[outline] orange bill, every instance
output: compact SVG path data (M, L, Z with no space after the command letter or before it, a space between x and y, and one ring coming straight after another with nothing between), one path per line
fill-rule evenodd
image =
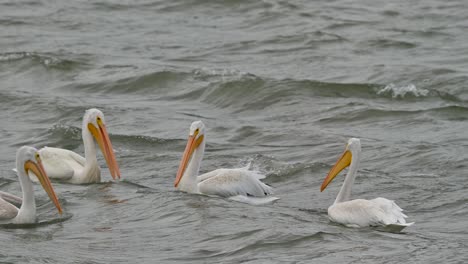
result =
M177 187L181 179L193 154L193 153L198 147L201 143L203 140L203 135L201 135L197 140L198 131L199 130L195 131L194 135L189 136L187 144L181 161L177 172L175 181L174 186Z
M26 161L24 167L24 168L27 174L30 169L34 174L35 174L39 181L51 200L55 205L58 210L59 214L62 214L63 211L50 181L43 167L39 156L36 157L37 163L30 160Z
M332 168L325 179L324 180L321 186L321 192L325 189L334 178L344 169L350 165L352 159L352 155L350 151L346 150L338 160L334 166Z
M102 122L98 122L98 129L93 124L89 123L88 128L94 137L100 148L102 152L108 166L110 173L114 180L120 178L120 172L119 167L117 163L113 149L113 147L108 134L105 126Z

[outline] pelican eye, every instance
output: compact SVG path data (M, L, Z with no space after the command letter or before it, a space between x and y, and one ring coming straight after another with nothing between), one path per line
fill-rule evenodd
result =
M35 155L36 160L40 161L38 160L40 160L40 156L37 152Z

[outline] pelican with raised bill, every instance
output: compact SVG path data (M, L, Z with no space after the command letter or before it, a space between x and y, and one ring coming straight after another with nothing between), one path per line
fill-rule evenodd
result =
M23 195L22 199L12 194L1 192L0 195L0 224L7 224L11 223L16 224L26 224L35 223L36 219L36 207L33 184L29 178L27 173L34 173L51 200L55 205L61 215L62 213L62 209L54 190L48 177L43 168L40 155L36 149L32 147L24 146L18 149L16 157L16 164L17 172ZM19 209L13 204L21 204Z
M82 137L84 145L85 158L78 154L69 150L49 147L45 147L39 150L39 152L42 158L45 171L51 179L74 184L80 184L97 183L101 181L101 174L97 159L94 138L98 144L102 152L108 166L110 173L114 180L120 179L120 171L117 163L112 145L107 130L104 115L100 110L92 108L86 111L83 118L82 129Z
M270 196L273 192L272 188L261 181L265 176L253 171L248 170L247 168L227 169L219 169L200 175L198 175L205 148L205 125L200 121L196 121L191 124L189 134L188 141L178 169L175 181L175 186L178 190L190 193L195 193L209 195L215 195L225 197L229 197L234 200L254 204L263 204L277 200L278 198Z
M349 166L349 169L343 184L333 205L328 208L328 214L330 219L335 222L352 227L359 227L376 226L386 231L395 232L399 232L406 227L414 223L406 223L407 216L402 212L403 210L393 201L383 198L378 198L370 200L360 199L350 200L352 186L355 179L360 160L361 148L360 140L356 138L350 138L344 152L332 168L323 182L321 188L322 192L336 176L344 169Z

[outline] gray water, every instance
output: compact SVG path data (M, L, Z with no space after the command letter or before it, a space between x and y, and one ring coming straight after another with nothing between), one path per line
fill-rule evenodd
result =
M39 216L37 225L0 228L0 263L426 263L462 263L468 261L468 197L467 193L468 151L468 2L463 0L445 1L282 1L276 0L240 1L50 1L0 1L0 190L18 194L22 192L13 169L16 148L23 145L62 147L83 154L81 122L85 109L96 107L104 112L123 180L113 183L101 154L97 157L102 168L103 183L82 186L54 183L65 213L61 218L42 189L35 185ZM189 125L193 120L202 120L207 127L207 148L201 171L249 165L267 175L266 182L274 187L278 202L264 206L254 206L225 199L177 192L173 186L176 171L186 142ZM396 201L415 224L399 235L370 229L353 229L331 223L327 217L327 208L332 204L344 178L342 174L321 194L319 186L351 136L361 138L362 161L353 191L354 198L384 197Z

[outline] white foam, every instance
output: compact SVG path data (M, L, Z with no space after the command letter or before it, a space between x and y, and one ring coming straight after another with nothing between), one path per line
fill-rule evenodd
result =
M240 80L247 76L252 76L249 73L235 69L216 69L206 68L202 68L194 71L193 72L196 76L204 78L215 78L217 77L222 79L222 81L233 81Z
M241 195L236 195L238 196L234 196L227 198L234 201L248 204L253 205L263 205L275 202L275 201L280 200L278 199L280 198L271 196L259 197L253 197L249 196L249 197Z
M32 56L32 54L28 52L14 52L12 53L6 53L0 54L0 61L12 61L22 59L26 57L28 57Z
M398 86L392 83L386 86L382 89L377 92L378 95L382 95L388 94L392 95L393 98L399 98L397 97L403 98L408 95L416 96L417 97L426 96L429 94L429 90L418 88L413 84L404 85L402 86Z

